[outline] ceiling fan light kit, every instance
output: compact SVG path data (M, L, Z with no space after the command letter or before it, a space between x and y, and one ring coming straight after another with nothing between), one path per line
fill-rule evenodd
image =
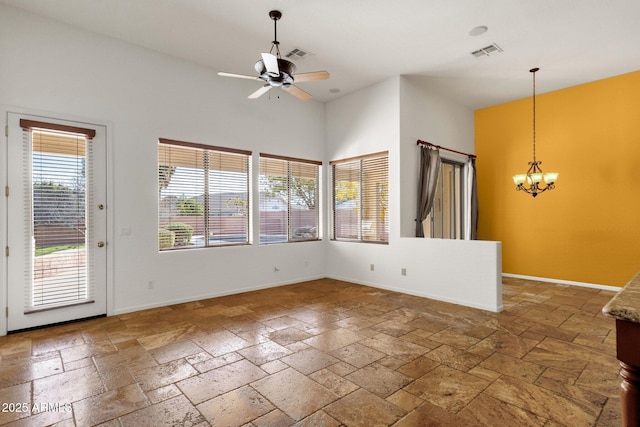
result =
M275 62L268 55L270 54L263 53L263 58L266 57L266 58L255 63L255 68L259 75L258 79L261 79L275 87L291 85L294 80L292 77L296 69L295 64L289 61L272 56Z
M255 99L267 92L272 88L281 88L299 99L306 101L311 98L311 95L293 84L295 81L302 82L324 80L329 78L329 73L325 70L298 74L294 74L296 70L296 66L290 61L281 58L279 46L280 42L277 39L277 21L281 19L282 13L276 10L269 11L269 16L274 22L274 39L269 53L261 53L262 59L256 62L255 69L258 74L257 77L247 75L221 72L217 73L221 76L246 79L259 80L265 83L261 88L248 96L249 99Z

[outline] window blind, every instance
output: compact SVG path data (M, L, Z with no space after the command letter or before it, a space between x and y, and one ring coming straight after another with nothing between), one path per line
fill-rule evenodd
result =
M335 161L331 162L332 170L333 194L333 238L337 240L351 240L369 242L387 243L389 230L388 193L388 152L383 152L365 156Z
M91 222L93 218L92 170L93 154L91 139L95 134L95 130L78 128L47 123L21 120L20 124L23 129L23 181L25 188L25 253L25 313L56 307L93 302L93 270L94 248Z
M249 243L250 175L250 166L251 152L164 139L160 139L158 146L159 246L160 251Z
M318 204L319 184L319 171L321 162L277 156L260 153L260 177L259 181L260 195L260 243L265 244L312 240L318 239L319 212Z

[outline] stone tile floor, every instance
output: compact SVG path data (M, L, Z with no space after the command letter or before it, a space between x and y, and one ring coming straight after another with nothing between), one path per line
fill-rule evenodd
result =
M620 426L619 367L615 357L615 322L600 313L614 292L505 278L503 288L505 311L492 313L374 288L325 279L242 294L193 302L0 337L0 424L27 426L57 425L62 426L338 426Z

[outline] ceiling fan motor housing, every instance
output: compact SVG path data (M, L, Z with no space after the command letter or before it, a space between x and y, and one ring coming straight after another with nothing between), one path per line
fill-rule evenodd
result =
M295 64L287 60L278 58L279 75L275 76L271 75L267 70L263 60L256 62L255 67L256 71L260 74L258 78L266 82L275 87L291 85L294 81L293 75L296 69Z

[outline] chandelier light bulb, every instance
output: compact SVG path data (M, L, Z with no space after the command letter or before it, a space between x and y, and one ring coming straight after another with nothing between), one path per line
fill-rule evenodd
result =
M555 172L544 173L544 179L547 184L551 184L555 183L558 177L559 173Z

